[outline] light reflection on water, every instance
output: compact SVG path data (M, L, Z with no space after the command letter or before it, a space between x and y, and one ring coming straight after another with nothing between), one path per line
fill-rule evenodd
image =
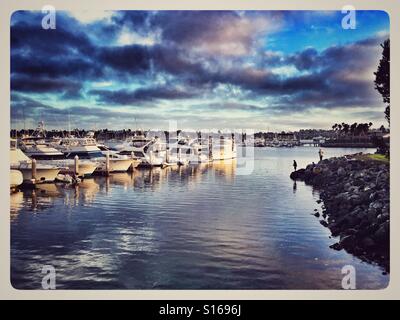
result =
M294 158L301 168L317 158L317 148L304 148L255 149L254 172L250 175L239 175L236 161L181 167L142 169L129 173L114 174L109 177L97 177L86 179L77 186L54 184L41 185L35 190L11 194L11 281L15 288L40 288L42 265L53 264L57 272L57 288L74 289L148 289L157 288L180 289L302 289L315 288L328 289L341 287L341 267L351 263L357 270L357 288L382 288L387 285L389 276L383 276L380 268L360 261L343 251L338 252L328 248L336 240L328 238L330 234L311 213L320 206L316 203L319 195L301 182L294 183L289 178ZM328 157L359 151L346 149L327 149L325 153Z

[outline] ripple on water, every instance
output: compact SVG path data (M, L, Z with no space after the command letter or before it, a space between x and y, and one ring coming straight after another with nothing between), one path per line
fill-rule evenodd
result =
M328 248L336 239L330 239L328 229L322 227L317 218L311 215L317 208L321 213L321 206L315 202L318 195L301 182L295 184L288 178L294 158L302 166L316 160L317 150L313 148L273 149L255 149L254 172L249 175L236 175L236 164L193 166L175 169L136 170L132 173L86 179L77 188L58 185L45 187L39 192L26 191L11 195L11 272L13 285L18 288L39 289L41 281L41 267L45 264L55 265L57 272L57 286L67 289L194 289L199 288L225 289L331 289L340 288L342 276L341 269L346 264L354 265L357 271L357 284L359 288L382 288L387 285L389 276L383 276L380 268L360 261L343 251L338 252ZM329 149L329 156L355 152L355 150Z

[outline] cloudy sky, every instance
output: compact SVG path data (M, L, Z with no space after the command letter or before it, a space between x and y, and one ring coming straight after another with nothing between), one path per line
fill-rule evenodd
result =
M56 12L56 30L42 28L43 13L17 11L11 17L11 124L13 128L35 127L38 120L44 120L48 128L100 128L118 129L125 128L167 128L169 119L177 122L179 128L207 129L211 128L271 130L295 130L301 128L330 128L334 122L373 122L375 127L385 123L383 103L373 84L374 74L381 55L380 43L389 37L389 18L383 11L356 11L356 29L343 29L341 25L343 14L339 11L245 11L174 11Z

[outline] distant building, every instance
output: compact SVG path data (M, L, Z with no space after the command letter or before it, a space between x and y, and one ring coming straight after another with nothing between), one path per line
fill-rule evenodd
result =
M297 138L295 133L289 133L281 132L283 133L279 133L276 135L276 139L281 142L297 142Z

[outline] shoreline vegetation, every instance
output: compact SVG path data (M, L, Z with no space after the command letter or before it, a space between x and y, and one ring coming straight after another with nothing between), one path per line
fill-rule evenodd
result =
M330 247L336 250L345 250L364 261L375 263L382 267L385 273L390 273L390 261L389 252L390 244L389 233L390 217L389 213L390 203L389 181L390 175L389 159L382 155L358 153L341 157L336 157L323 160L316 164L310 164L304 169L300 169L291 173L290 179L302 181L319 191L320 199L317 203L323 202L321 214L317 210L313 214L320 219L320 223L331 231L333 237L338 237L339 241Z

